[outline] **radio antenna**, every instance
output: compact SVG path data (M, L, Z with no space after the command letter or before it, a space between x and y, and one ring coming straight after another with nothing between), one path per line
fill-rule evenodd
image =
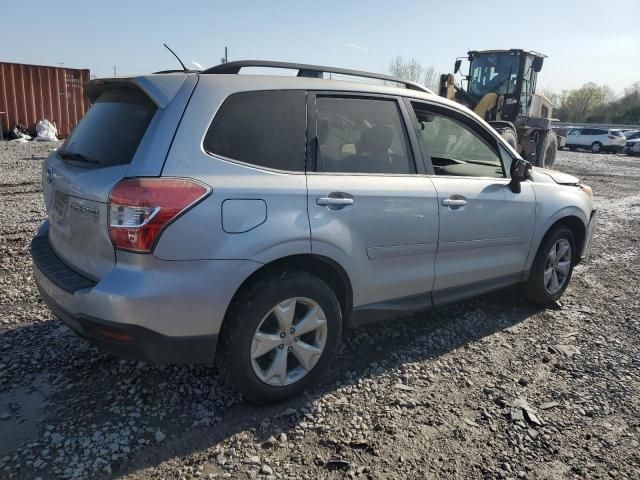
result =
M175 52L165 43L163 43L164 47L168 49L169 50L171 54L173 54L180 64L185 72L188 72L188 70L184 64Z

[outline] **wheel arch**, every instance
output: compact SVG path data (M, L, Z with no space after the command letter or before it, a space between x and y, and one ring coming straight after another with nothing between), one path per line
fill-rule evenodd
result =
M586 238L586 232L587 228L583 219L574 214L568 214L552 221L547 227L544 234L538 243L536 251L536 256L538 250L544 241L553 229L560 225L567 227L573 233L576 244L576 255L574 255L576 265L580 262L579 252L581 252Z
M248 276L237 289L228 307L223 322L223 326L226 321L230 308L243 292L267 276L283 269L293 269L305 271L320 278L334 291L339 302L343 318L343 326L346 322L352 310L353 300L353 293L351 281L348 274L340 264L331 258L314 254L294 254L273 260L263 265Z

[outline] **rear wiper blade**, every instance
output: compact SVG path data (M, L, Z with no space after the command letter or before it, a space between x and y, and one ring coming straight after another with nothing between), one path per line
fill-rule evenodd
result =
M88 163L99 164L100 162L96 160L87 157L79 153L66 151L61 151L57 153L63 160L67 160L83 162Z

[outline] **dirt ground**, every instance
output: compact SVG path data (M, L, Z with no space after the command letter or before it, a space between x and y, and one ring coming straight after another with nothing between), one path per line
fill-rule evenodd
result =
M139 480L209 478L556 478L640 478L640 160L619 155L559 152L556 168L580 177L593 187L600 216L590 261L577 267L572 283L557 308L544 310L526 303L515 287L451 306L346 332L337 357L323 382L304 396L277 406L259 407L244 402L221 378L214 367L154 366L126 361L98 352L70 331L48 311L39 298L31 273L29 241L45 215L40 190L40 166L54 144L1 144L0 149L0 478L123 478Z

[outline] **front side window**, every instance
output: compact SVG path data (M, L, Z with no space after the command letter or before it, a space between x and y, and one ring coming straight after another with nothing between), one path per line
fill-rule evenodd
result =
M429 156L436 175L480 177L496 177L501 178L505 177L500 156L495 147L465 124L448 115L431 111L418 104L414 104L414 110L421 128L417 133L421 150L425 156Z
M365 173L380 174L404 174L415 173L415 167L408 148L407 139L397 103L393 100L333 97L325 97L319 96L316 101L317 127L316 169L320 172Z
M254 165L273 169L302 172L305 168L306 122L306 95L304 91L254 91L233 94L224 102L215 116L204 139L203 146L208 153L225 157Z

